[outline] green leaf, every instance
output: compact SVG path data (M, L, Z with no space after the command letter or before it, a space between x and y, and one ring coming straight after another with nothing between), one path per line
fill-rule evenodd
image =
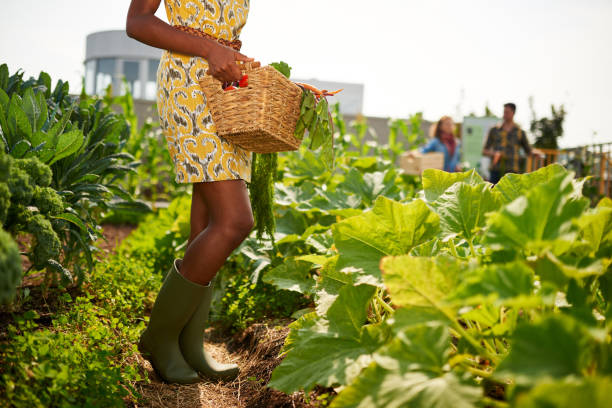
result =
M450 187L454 184L462 181L471 185L477 185L485 183L478 173L474 170L463 172L448 173L437 169L427 169L423 171L422 182L426 200L431 202L436 200Z
M83 221L80 218L73 214L69 213L63 213L56 216L54 216L51 218L62 219L69 222L79 227L82 231L87 231L87 227Z
M22 107L22 101L18 94L13 94L10 101L7 118L8 126L12 137L13 143L15 143L22 139L30 140L32 133L32 127L25 112Z
M519 174L509 173L503 176L499 182L495 185L493 189L500 194L503 204L507 204L513 201L517 198L524 195L534 187L546 182L555 177L561 174L566 175L570 173L562 166L558 164L553 164L529 173Z
M27 140L21 139L23 140L20 140L11 148L10 153L13 157L18 158L23 158L27 151L31 149L32 147L29 141Z
M386 370L377 364L365 370L363 374L352 384L341 392L331 404L329 408L401 408L405 407L418 408L467 408L478 407L477 403L481 397L481 388L464 384L453 373L448 373L440 377L432 377L422 372L412 372L404 373Z
M461 273L466 266L455 258L449 256L441 255L434 258L424 257L414 257L407 255L392 257L385 257L381 262L384 284L392 296L393 304L397 306L430 306L438 303L445 299L458 285Z
M0 108L1 106L4 110L5 113L8 109L10 101L10 99L6 92L2 89L0 87Z
M563 289L568 280L572 278L580 280L592 276L603 275L610 264L610 259L586 259L591 263L585 263L578 266L574 265L569 265L565 263L550 252L546 252L537 260L536 267L536 273L540 276L541 280L555 283L561 289Z
M369 285L360 285L356 286L346 285L340 289L338 298L331 306L327 312L327 317L330 323L330 329L345 336L359 337L362 328L366 321L367 315L367 306L374 295L376 288Z
M275 62L268 64L273 67L287 78L291 77L290 76L291 68L286 62L281 61L279 62Z
M575 222L579 229L579 234L580 238L588 243L590 250L590 256L595 256L599 253L601 256L612 254L612 207L598 206L598 207L580 216Z
M59 135L58 141L55 149L56 153L52 160L49 164L50 165L76 152L82 146L84 139L82 131L78 129L76 129Z
M433 203L436 211L440 217L440 224L442 231L449 235L458 234L469 241L472 240L477 229L482 228L485 224L485 214L499 209L501 203L500 202L499 194L491 190L490 185L487 183L472 185L462 182L458 182L450 187Z
M507 264L495 264L482 267L470 272L467 276L463 277L460 284L451 296L451 299L464 303L478 304L479 303L499 301L497 303L503 303L503 301L523 296L528 297L533 295L535 289L534 284L534 272L522 262L515 262Z
M334 225L332 229L335 245L340 254L337 267L341 269L349 266L360 269L365 273L370 275L379 281L381 276L379 267L380 259L385 256L406 254L414 247L432 238L438 230L439 217L431 211L423 201L416 200L408 204L402 204L381 196L377 198L372 210L364 212L362 215L346 219Z
M416 257L432 257L438 255L445 246L445 244L437 238L435 238L422 244L416 246L411 250L409 254Z
M597 208L605 207L612 208L612 199L611 199L608 197L603 197L599 202L597 205Z
M319 272L320 276L317 282L315 295L316 305L316 311L319 316L324 316L338 296L340 289L348 284L352 285L354 282L354 275L338 271L336 267L337 265L338 256L334 256L333 258L328 259Z
M464 384L452 373L445 372L444 368L450 351L450 340L447 327L439 325L420 325L401 333L388 345L379 350L374 357L375 363L369 367L350 385L340 392L329 407L391 408L401 407L444 408L462 408L475 407L482 394L480 387Z
M543 383L533 388L529 392L519 396L516 400L513 406L523 408L575 408L579 407L598 408L610 408L610 391L612 388L612 379L608 377L585 377L587 378L574 379L563 381Z
M47 119L47 107L46 103L42 98L42 94L35 94L32 88L28 88L23 95L23 109L29 120L32 131L35 132L41 129Z
M290 259L284 263L266 272L262 278L264 282L271 284L279 289L297 292L304 294L309 294L313 292L315 284L314 280L310 273L311 267L311 263L298 261Z
M397 174L394 169L387 169L386 171L366 172L365 173L355 168L351 168L345 176L345 180L342 184L342 189L352 193L361 198L363 203L367 206L371 206L378 196L382 195L390 199L400 191L396 185L396 180Z
M338 297L328 311L329 321L312 314L305 315L292 329L287 339L291 346L283 361L273 372L269 386L289 394L302 388L307 392L317 384L327 387L346 384L356 377L362 369L372 362L372 353L384 343L388 335L388 329L382 325L362 325L366 315L366 308L375 289L365 285L358 286L346 286L341 289ZM348 321L345 313L350 313Z
M512 378L518 385L531 385L543 380L554 379L560 379L571 375L582 376L582 371L587 365L588 349L588 335L583 327L576 321L568 316L558 315L550 315L537 322L519 324L512 336L510 353L500 364L494 374L499 378Z
M0 67L0 87L3 91L7 89L9 82L9 72L7 64L1 64Z
M588 200L584 198L575 198L572 183L572 175L559 174L547 182L539 184L527 192L526 196L521 196L504 207L498 212L491 215L488 220L489 228L487 240L494 249L513 248L522 249L533 248L538 249L543 241L552 241L562 236L572 230L572 220L580 215L588 206Z

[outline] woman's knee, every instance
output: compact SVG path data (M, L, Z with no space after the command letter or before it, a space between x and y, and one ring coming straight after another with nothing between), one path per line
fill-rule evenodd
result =
M254 222L252 214L244 214L246 215L235 216L215 223L215 228L225 237L230 241L240 243L250 234L254 226Z

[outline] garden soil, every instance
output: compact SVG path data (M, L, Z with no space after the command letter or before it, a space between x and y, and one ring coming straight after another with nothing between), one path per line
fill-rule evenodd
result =
M230 337L227 346L223 342L229 339L220 331L216 329L207 329L206 334L206 347L215 359L221 362L232 362L238 364L241 370L238 378L232 382L208 381L190 385L172 385L163 383L152 368L149 362L139 357L139 362L148 375L150 381L137 383L135 387L143 398L142 404L132 406L157 408L166 407L184 407L245 408L268 407L272 408L289 407L318 407L317 396L330 390L318 389L311 393L307 403L303 392L288 395L266 387L273 370L283 359L278 356L289 330L287 326L288 321L269 323L257 323Z

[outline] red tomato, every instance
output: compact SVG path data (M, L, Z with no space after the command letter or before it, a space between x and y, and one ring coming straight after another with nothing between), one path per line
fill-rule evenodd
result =
M239 82L239 87L243 88L248 86L248 75L243 75Z
M229 86L227 87L223 90L228 91L237 89L237 88L233 86Z

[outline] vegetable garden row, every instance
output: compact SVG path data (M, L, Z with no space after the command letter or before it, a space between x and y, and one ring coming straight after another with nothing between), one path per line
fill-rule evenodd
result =
M260 240L255 232L235 251L219 274L213 311L217 324L231 332L276 317L293 317L280 362L266 385L286 393L330 389L318 404L334 407L607 407L612 384L612 201L606 199L593 203L582 195L583 181L556 164L526 175L507 175L494 188L473 171L454 174L428 169L421 178L404 175L395 167L402 139L413 146L423 140L418 119L392 122L389 144L364 143L368 125L356 122L356 133L349 133L336 107L333 114L336 133L334 169L329 169L316 152L306 149L279 155L275 187L275 240ZM2 135L0 192L2 231L0 238L0 296L7 304L0 315L0 399L12 406L118 406L143 402L134 384L148 381L135 359L137 339L169 263L182 252L189 233L189 196L172 183L172 166L152 122L138 129L129 98L70 98L65 82L53 87L46 73L30 81L2 66L0 70L0 126ZM102 222L145 219L112 255L103 254L94 243L100 234ZM20 286L24 270L47 277L41 288ZM171 199L170 208L142 215L149 210L143 200ZM111 112L112 103L123 106L123 115ZM20 250L29 259L22 265Z

